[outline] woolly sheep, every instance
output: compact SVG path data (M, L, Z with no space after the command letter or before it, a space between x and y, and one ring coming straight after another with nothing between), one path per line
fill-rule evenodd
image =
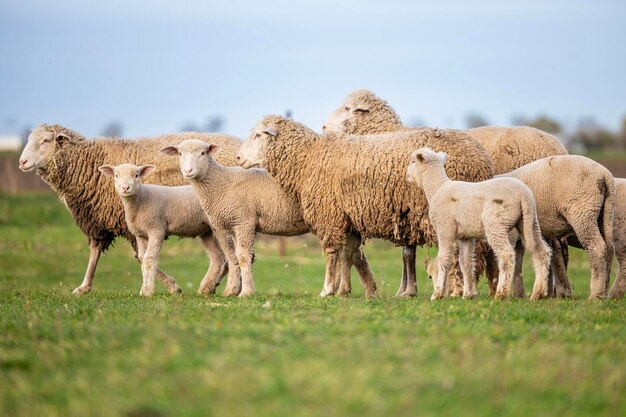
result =
M213 236L211 229L200 204L191 186L166 186L150 184L142 184L142 179L154 172L156 167L152 165L137 166L132 164L122 164L117 166L103 165L98 170L106 176L114 178L114 186L123 203L126 224L135 237L138 250L138 258L141 264L143 280L140 296L152 296L155 291L154 280L163 241L170 235L181 237L199 237L206 247L215 246L216 250L220 250ZM208 270L200 285L199 294L215 292L215 288L224 272L222 264L211 262Z
M180 142L185 138L194 138L219 144L222 150L217 157L220 162L227 165L234 165L234 156L241 143L237 138L221 134L183 133L129 140L105 138L87 140L80 134L63 126L44 124L33 130L20 157L19 168L23 171L35 171L57 193L68 209L77 225L87 237L90 251L89 261L82 284L72 292L77 295L91 291L95 271L100 256L118 236L129 239L137 255L135 240L125 221L123 208L111 182L102 177L97 169L104 164L116 165L126 162L142 165L152 162L157 166L159 172L145 181L167 185L182 185L177 164L169 158L158 157L158 150L167 144ZM171 293L180 292L180 288L171 277L157 269L157 278L163 282ZM223 254L213 246L207 248L212 264L225 265L226 261Z
M492 161L494 168L494 175L509 172L531 162L548 156L559 155L568 155L567 151L557 138L542 131L529 127L508 127L489 126L466 130L466 133L483 145ZM323 126L324 132L332 132L363 135L398 131L412 129L403 125L399 116L389 104L368 90L357 90L348 94L340 107L331 114ZM415 248L407 247L403 254L405 262L402 282L398 294L402 293L408 285L410 287L415 284L407 284L407 279L414 282L415 278L414 264ZM412 257L412 269L406 270Z
M614 283L609 294L609 298L622 298L626 290L626 179L615 178L616 191L614 225L613 234L615 249L615 253L618 263L618 272Z
M443 298L447 277L457 248L460 252L459 260L464 282L463 298L474 298L478 293L472 272L475 239L485 239L497 256L500 272L499 283L495 298L503 299L509 296L516 260L514 244L520 236L533 256L536 279L531 299L545 298L548 294L548 279L551 250L541 237L534 199L531 191L525 184L514 178L496 178L477 183L450 180L443 168L448 155L442 152L437 153L428 148L421 148L413 151L406 173L408 181L416 183L424 192L429 204L429 217L436 232L439 249L438 257L439 263L437 278L431 300Z
M512 177L521 180L532 190L536 200L542 234L546 239L551 240L574 234L588 253L591 269L590 299L607 297L608 286L614 250L613 239L613 225L615 198L615 183L612 175L605 167L586 157L570 155L562 155L545 158L526 165L516 170L497 177Z
M237 157L240 165L246 168L261 166L267 169L284 190L301 204L304 218L320 241L327 257L324 291L331 294L336 283L338 258L350 233L358 234L361 239L380 238L405 246L435 243L435 237L427 215L427 203L423 194L416 186L405 181L405 168L412 150L424 146L446 151L450 155L446 168L450 176L456 179L484 180L492 176L491 162L481 146L462 132L451 130L425 129L420 131L361 137L330 134L322 136L301 124L280 116L266 116L254 128L249 139L244 142Z
M196 140L187 140L179 144L166 147L161 150L164 155L178 156L182 175L190 182L199 199L205 214L228 258L229 272L227 285L223 294L246 296L251 295L255 289L251 270L255 233L259 232L272 235L293 236L309 233L310 229L303 219L299 204L283 190L265 170L259 169L247 170L237 167L225 167L214 161L213 156L219 146ZM369 266L365 264L368 274L356 263L368 298L375 296L376 288ZM354 260L354 255L352 251L344 263L348 271ZM352 238L354 252L360 246L360 242ZM241 274L241 292L239 292L239 270ZM365 257L361 255L359 259L365 262Z

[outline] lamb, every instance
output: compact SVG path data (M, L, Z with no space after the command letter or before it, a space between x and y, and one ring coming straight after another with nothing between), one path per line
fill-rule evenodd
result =
M90 252L89 260L82 284L72 292L76 295L87 293L91 290L95 272L100 255L120 236L129 239L137 255L137 247L134 238L125 221L122 203L115 193L113 185L99 174L97 168L105 163L115 165L129 161L139 165L154 162L159 171L145 181L167 185L177 185L182 184L177 165L169 158L158 158L158 150L167 144L180 142L185 138L194 138L219 144L222 150L217 157L220 162L227 165L233 165L235 155L241 143L237 138L221 134L182 133L130 140L106 138L87 140L80 134L63 126L44 124L33 130L20 158L19 167L23 172L34 171L57 193L68 209L80 230L87 236ZM225 272L226 260L215 242L206 247L212 264L221 265L219 269ZM157 269L157 278L163 282L171 294L181 291L173 278Z
M609 298L623 298L626 288L626 198L626 179L615 178L616 191L614 225L613 234L615 250L615 254L618 261L618 274L609 294Z
M179 156L181 173L191 184L198 197L203 210L228 258L229 270L227 285L223 294L228 295L250 296L255 290L251 268L252 264L254 239L257 232L273 235L292 236L307 233L311 230L302 217L302 212L298 203L286 193L266 171L261 169L247 170L237 167L225 167L216 162L212 156L220 146L196 140L186 140L179 144L165 147L161 151L164 155ZM362 253L357 261L353 255L360 245L356 238L352 238L352 253L344 261L349 273L350 266L355 262L368 297L376 297L376 285L366 260ZM239 275L242 281L240 285Z
M548 279L551 250L542 239L533 195L528 187L515 178L496 178L477 183L450 180L444 168L447 156L444 152L437 153L427 147L415 150L412 154L406 173L407 181L413 182L423 189L429 205L429 217L436 232L439 249L438 257L439 263L438 274L431 300L443 298L446 285L447 276L457 249L464 283L463 298L475 298L478 294L472 272L475 239L487 240L497 257L500 270L496 299L504 299L509 296L515 267L515 243L520 236L532 254L536 278L531 300L545 298L548 294Z
M590 299L606 298L614 251L613 236L613 226L615 206L615 182L613 176L605 167L586 157L570 155L561 155L540 159L499 177L510 177L519 179L531 189L535 197L542 234L546 239L551 240L575 235L588 254L591 267Z
M466 130L466 133L483 145L492 161L495 175L509 172L531 162L548 156L559 155L568 155L567 151L557 138L542 131L529 127L507 127L489 126ZM363 135L417 129L404 126L395 110L386 102L367 90L357 90L348 94L339 108L330 115L323 127L324 132L332 132ZM403 252L404 264L403 278L397 295L407 294L411 296L415 283L415 247L405 247Z
M435 236L427 215L427 202L423 194L416 186L405 181L405 168L412 150L424 146L446 151L450 155L446 168L451 178L477 181L491 178L493 172L490 160L481 146L462 132L453 130L428 129L372 136L320 135L301 124L280 116L271 115L263 118L253 130L250 137L242 146L237 157L240 165L246 168L261 166L267 169L281 187L301 205L304 219L319 239L327 257L324 292L333 293L337 276L338 257L348 241L348 234L356 234L360 239L381 238L405 246L435 243Z
M122 164L117 166L103 165L99 167L99 171L106 176L114 178L115 189L121 199L124 208L125 220L129 230L135 237L138 250L138 258L141 264L143 280L140 295L148 297L154 295L155 289L154 280L163 241L170 235L182 237L199 237L207 248L215 244L211 229L200 204L191 186L175 186L171 187L151 184L142 184L142 179L152 173L157 168L153 165L144 165L140 167L132 164ZM223 273L223 264L211 262L208 270L200 285L199 294L213 293ZM213 251L222 251L217 245Z

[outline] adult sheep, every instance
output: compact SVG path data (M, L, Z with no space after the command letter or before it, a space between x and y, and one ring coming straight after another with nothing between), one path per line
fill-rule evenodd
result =
M493 171L490 159L481 146L463 132L454 130L427 129L361 137L335 134L320 135L302 124L279 116L271 115L263 118L254 128L249 139L243 144L237 158L242 167L262 166L267 169L280 185L300 202L305 220L319 239L327 257L325 288L331 291L337 277L337 259L351 233L357 233L362 239L382 238L404 246L413 245L434 244L435 236L427 214L427 203L423 193L415 184L409 184L405 179L405 171L412 151L423 146L448 153L449 157L446 167L449 177L460 180L477 181L491 178Z
M549 156L569 154L565 148L555 136L531 127L509 127L487 126L467 130L466 133L483 145L492 161L495 175L509 172L533 161ZM340 132L361 135L423 128L412 128L403 125L399 116L389 104L368 90L357 90L348 94L340 107L331 114L323 126L324 132ZM404 261L403 276L398 295L409 292L415 287L415 247L405 247L403 254ZM489 256L488 269L488 281L492 294L495 293L497 271L489 267L495 265L494 259ZM459 282L457 277L457 291Z
M615 183L616 189L614 225L613 234L615 249L615 253L618 263L618 272L614 283L609 293L609 298L623 298L626 288L626 179L620 178L615 178Z
M32 131L20 158L19 168L25 172L34 170L59 196L70 212L76 224L87 237L90 253L87 269L82 284L72 292L76 295L87 293L91 290L96 267L101 254L120 236L130 241L137 255L137 247L134 238L125 221L122 203L115 193L113 184L100 175L98 167L105 164L114 165L128 162L138 165L153 163L159 170L145 182L167 185L183 185L177 161L159 155L159 149L172 143L178 143L186 139L193 138L219 144L222 150L216 158L225 165L234 165L236 153L242 142L237 138L222 134L180 133L131 140L108 138L87 140L80 134L63 126L43 124ZM226 258L216 244L213 249L206 248L212 264L226 266ZM172 278L158 269L157 278L163 282L171 293L182 291ZM227 272L224 266L218 270L222 276Z

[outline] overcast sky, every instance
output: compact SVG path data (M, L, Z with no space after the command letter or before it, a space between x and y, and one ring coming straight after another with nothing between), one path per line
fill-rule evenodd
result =
M294 1L254 1L232 0L219 4L209 1L53 1L1 0L0 11L0 134L18 133L27 125L58 122L89 136L98 135L111 120L122 122L126 135L149 135L178 130L189 121L203 126L211 115L220 115L226 120L224 131L243 137L263 115L292 109L295 118L317 130L350 90L366 87L391 103L407 124L417 118L431 126L464 127L467 112L478 112L495 124L509 124L512 117L548 114L571 126L581 117L591 117L614 130L626 114L626 1L530 0L515 2L493 1L409 1L323 0L305 4Z

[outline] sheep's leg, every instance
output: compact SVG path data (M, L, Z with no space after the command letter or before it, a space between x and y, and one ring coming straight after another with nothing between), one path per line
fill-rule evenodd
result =
M549 281L551 278L551 265L553 262L552 252L549 246L541 240L536 241L531 253L535 275L535 279L532 293L530 299L535 300L548 297L549 295Z
M335 294L335 283L337 272L337 265L340 251L331 249L326 249L326 267L325 276L324 287L321 293L320 292L320 297L324 297L331 296Z
M345 296L351 294L351 280L350 271L351 267L354 262L355 252L360 247L360 239L352 235L348 235L346 243L341 253L341 257L339 262L340 272L340 285L336 295Z
M525 298L526 296L524 287L522 269L524 253L524 247L521 241L519 239L515 245L515 263L513 279L513 297L518 298Z
M431 300L435 300L443 298L445 294L446 285L449 272L455 257L454 239L446 239L438 235L439 248L438 259L439 263L438 270L438 275L434 287L434 291L431 296Z
M553 252L552 259L552 270L554 277L553 277L555 284L555 296L558 297L569 298L573 297L573 290L567 274L567 264L566 260L568 249L566 241L563 247L557 238L552 241Z
M499 271L498 268L498 263L493 249L489 247L489 249L485 255L486 263L486 276L489 289L489 295L494 298L497 288Z
M403 297L412 297L417 296L418 292L416 278L416 245L411 245L403 247L403 278L406 271L406 282L405 289L401 295Z
M218 285L228 269L228 265L226 257L212 231L200 236L200 239L210 260L209 267L200 284L198 291L198 295L209 294L214 294Z
M370 267L366 257L364 253L361 248L358 248L355 253L354 260L354 266L359 276L359 278L364 289L366 298L376 298L377 285L374 278Z
M222 249L226 256L228 264L228 275L226 287L223 292L223 296L236 296L240 293L242 284L241 279L241 274L239 265L235 250L235 245L233 241L233 237L225 231L220 231L214 230L213 232L218 242L221 249Z
M165 235L159 234L149 236L146 246L142 239L137 239L138 247L145 245L145 252L142 257L140 248L140 255L143 277L143 282L140 294L142 296L149 297L155 294L155 278L158 265L159 256Z
M235 250L241 273L242 283L241 292L239 293L239 297L245 297L254 294L255 290L255 286L252 273L252 264L254 249L255 228L254 225L252 227L239 229L236 233L236 239Z
M470 299L474 298L479 294L477 289L473 271L474 267L473 262L473 258L475 246L475 241L471 239L469 240L462 240L458 241L459 251L459 264L463 277L463 299Z
M156 271L156 277L167 289L170 294L182 293L182 289L178 286L174 278L157 268Z
M591 270L591 279L589 299L602 299L606 298L608 289L606 284L607 268L607 246L603 238L595 221L587 221L590 219L575 219L573 220L567 219L572 227L581 244L587 252L589 259Z
M408 270L405 257L405 252L407 249L407 247L404 247L402 252L403 260L403 267L401 280L400 285L395 295L395 297L401 297L404 293L406 291L408 276Z
M497 288L495 296L496 299L506 299L510 294L511 286L513 277L515 258L515 251L507 230L498 228L494 230L486 230L488 242L495 254L498 261L499 275Z
M609 295L609 298L616 299L622 299L626 291L626 242L619 242L617 238L615 244L615 249L616 257L618 261L618 271L615 282L611 288Z
M90 252L89 259L86 271L81 285L72 291L72 294L78 296L90 292L91 290L96 268L102 251L100 246L95 240L89 239L89 246Z

